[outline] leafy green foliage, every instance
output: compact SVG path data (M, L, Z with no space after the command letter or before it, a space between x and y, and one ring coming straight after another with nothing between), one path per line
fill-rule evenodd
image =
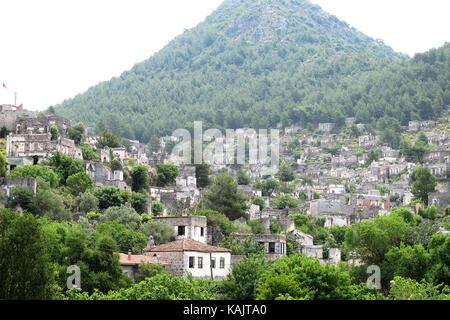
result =
M293 208L298 208L300 204L300 202L299 200L294 198L290 195L288 194L283 194L285 195L280 195L273 200L273 206L278 209Z
M4 177L6 173L7 169L8 162L6 156L0 150L0 177Z
M423 167L416 167L413 171L412 177L414 182L411 187L411 191L415 197L422 200L426 204L428 204L428 193L435 192L435 188L437 184L436 178L430 172L429 168Z
M83 192L85 193L80 193L74 200L74 205L76 209L80 212L86 213L94 211L94 212L98 211L99 200L90 192Z
M138 230L134 230L129 228L115 220L104 223L101 223L97 226L96 231L97 237L108 236L112 238L117 244L119 252L127 253L129 249L134 254L142 254L142 249L146 247L147 242L148 238L144 233Z
M79 145L84 134L85 130L85 129L84 125L81 123L67 129L67 134L70 139L74 140L75 144Z
M250 300L255 298L255 288L260 276L265 270L268 265L267 261L263 255L251 255L248 257L240 260L240 261L233 265L231 271L226 280L222 282L221 290L226 299L235 300Z
M17 167L12 170L9 177L36 177L34 178L40 177L49 183L52 188L56 188L59 183L59 177L53 170L48 167L37 165L24 165L26 166Z
M127 227L127 228L137 230L140 226L140 218L137 212L132 208L123 205L118 207L110 207L106 209L100 218L100 222L117 221Z
M51 299L54 294L53 290L52 267L50 258L46 251L45 238L41 225L37 218L30 214L21 215L6 209L0 209L0 299L17 300Z
M67 178L66 182L69 189L71 193L75 196L79 195L81 193L92 191L92 190L95 185L95 183L93 179L85 172L79 172L77 173L72 175Z
M408 225L400 215L390 215L388 216L378 216L372 221L364 221L352 226L352 228L347 230L345 237L345 246L350 251L354 251L358 257L362 259L365 262L373 264L378 264L382 262L386 253L387 253L392 246L398 246L401 242L405 240L410 227Z
M157 201L153 201L152 204L152 211L153 215L157 216L161 214L163 212L164 208L162 204L163 203L161 203Z
M248 198L247 196L237 190L237 183L230 175L222 174L215 179L210 191L210 192L205 195L205 200L204 204L206 208L224 213L230 220L234 220L244 216L247 206L246 202Z
M146 189L149 183L148 170L148 168L144 165L137 165L139 166L134 167L131 175L132 179L132 190L138 192Z
M112 148L116 148L121 146L121 142L120 138L114 135L109 129L105 129L97 141L97 148L102 149L106 147Z
M213 232L218 231L222 232L225 236L229 236L228 235L235 230L233 223L223 214L213 210L203 209L201 210L191 211L190 214L204 216L207 218L207 225L212 227Z
M288 294L295 298L299 298L323 300L330 299L337 300L350 298L350 275L346 272L341 271L339 268L328 264L322 266L318 259L301 256L294 255L283 257L275 261L262 275L260 279L261 284L257 286L258 298L264 298L266 294L276 294L269 297L275 298L281 294ZM287 283L292 284L297 283L294 287L286 286Z
M81 147L82 149L82 155L84 160L88 161L95 160L99 159L99 157L97 153L96 153L91 145L87 143L83 143Z
M50 128L51 138L51 140L57 140L59 133L58 128L54 125L53 124Z
M426 282L427 281L418 282L412 279L402 277L398 276L391 282L391 286L389 294L392 299L397 300L448 300L450 297L450 289L446 288L442 293L442 285L435 286Z
M85 172L85 165L83 161L78 159L75 159L71 157L66 155L61 155L58 151L52 154L49 160L50 165L55 166L55 172L62 178L62 182L66 182L67 178L70 176L80 172Z
M116 207L121 205L122 203L119 189L114 187L105 187L98 189L94 192L94 196L98 199L99 203L99 207L101 210L106 209L110 207L116 206Z
M178 175L178 168L176 165L169 163L165 164L158 164L155 166L157 171L158 177L157 185L162 187L175 183L175 180Z
M250 181L250 177L246 174L246 172L242 169L237 172L237 179L238 185L249 185L251 180Z

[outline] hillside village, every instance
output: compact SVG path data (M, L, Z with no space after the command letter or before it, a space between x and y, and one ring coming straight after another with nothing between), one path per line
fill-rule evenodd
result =
M390 214L394 208L403 207L426 218L425 213L431 206L448 217L449 203L450 143L449 116L427 121L410 121L408 126L399 128L398 135L413 146L421 139L423 149L416 158L408 153L403 142L401 147L393 148L378 135L376 130L350 118L345 119L345 125L339 129L334 123L320 123L317 128L303 128L299 126L279 127L280 137L281 166L277 174L265 177L258 165L209 165L206 175L210 182L200 186L198 182L201 177L198 166L177 165L175 178L163 186L158 181L158 164L171 164L170 148L177 139L169 136L161 137L158 148L151 153L149 147L137 141L122 139L120 144L112 147L100 144L106 140L105 132L99 132L49 112L41 113L25 110L22 106L0 105L0 126L3 140L2 147L7 160L5 176L0 183L3 205L19 212L25 210L19 201L10 201L18 187L28 189L35 196L39 183L36 175L17 177L13 172L21 167L44 166L55 169L55 154L83 161L85 174L92 180L92 187L71 194L73 198L91 189L93 194L105 188L113 188L129 196L119 207L126 207L136 212L142 220L163 222L173 229L173 240L162 244L155 243L153 235L148 235L146 248L121 248L119 261L124 273L133 279L139 274L139 267L145 263L160 264L174 275L187 277L189 273L198 278L213 279L226 279L232 266L248 254L242 249L250 243L259 243L267 259L277 259L287 255L290 250L320 260L321 264L360 263L358 259L343 251L342 240L337 242L333 235L309 234L322 228L344 227ZM225 231L210 217L200 215L206 208L204 198L213 188L214 179L223 174L231 176L237 183L237 192L246 197L245 214L231 221L233 229ZM414 168L426 167L437 180L434 192L429 192L426 201L417 198L411 191ZM72 221L93 226L100 223L102 214L109 208L98 208L97 212L84 211L69 203ZM135 187L134 173L143 165L148 179L143 189L138 191ZM439 228L436 233L449 233L444 218L438 218ZM133 205L135 191L139 194L140 206ZM313 223L309 232L301 226Z

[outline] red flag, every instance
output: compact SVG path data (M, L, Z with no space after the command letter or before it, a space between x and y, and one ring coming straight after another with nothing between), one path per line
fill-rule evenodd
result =
M4 82L3 84L3 88L7 88Z

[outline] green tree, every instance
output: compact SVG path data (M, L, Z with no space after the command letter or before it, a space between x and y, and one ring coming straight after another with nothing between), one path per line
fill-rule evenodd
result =
M441 292L441 286L435 286L425 281L421 281L420 283L413 279L405 278L398 276L392 281L389 293L389 297L394 300L448 300L450 297L450 293L448 289L445 292Z
M110 165L111 171L115 171L122 170L123 168L121 161L117 159L113 159L110 163Z
M116 207L110 207L104 211L100 218L100 222L117 221L125 226L130 229L137 230L140 226L140 218L138 213L132 208L123 205Z
M287 182L294 180L295 176L294 172L291 165L287 165L287 164L283 162L280 167L278 174L277 172L277 177L278 177L280 181Z
M54 125L53 124L50 128L51 138L51 140L57 140L59 132L57 127Z
M244 216L247 207L246 203L248 199L245 195L237 190L237 183L230 175L222 174L215 179L210 191L210 192L206 194L204 203L205 207L225 214L230 220L234 220Z
M162 204L163 203L161 203L157 201L153 201L152 204L152 211L153 215L157 216L161 214L163 212L164 208Z
M93 187L95 186L95 182L94 181L87 173L83 172L79 172L75 174L68 177L66 182L69 189L71 193L75 196L88 191L92 191Z
M372 162L377 161L379 160L378 153L376 150L370 150L365 161L366 166L369 166Z
M21 177L23 178L28 177L32 177L36 178L40 177L49 183L52 188L56 188L58 186L60 178L53 170L47 167L38 165L24 165L26 166L17 167L12 170L9 177Z
M34 195L32 191L25 187L18 186L13 188L10 196L8 200L8 206L12 208L13 208L18 205L23 209L31 213L34 213L35 209Z
M393 247L386 253L385 258L381 267L382 273L382 277L385 283L391 280L396 276L414 279L419 281L425 278L425 276L429 269L431 264L430 255L420 244L413 247L409 246L405 246L403 243L398 247Z
M251 229L253 234L265 234L266 232L265 228L261 222L260 220L249 220L247 224L249 225Z
M278 181L274 179L269 179L262 182L259 182L255 183L254 187L261 190L263 196L271 196L273 192L277 191L280 187L280 185Z
M120 138L114 135L109 129L105 129L101 134L101 135L97 141L97 148L102 149L105 147L113 148L117 148L121 146L121 142Z
M226 236L227 236L234 231L234 227L232 222L223 214L213 210L203 209L199 210L191 211L190 214L204 216L207 218L207 225L212 228L213 232L217 231L221 232Z
M94 191L94 196L98 199L99 203L99 209L103 210L108 208L110 207L114 207L121 206L122 203L119 189L114 187L104 187Z
M222 282L221 290L223 293L225 298L229 300L254 300L256 295L254 291L260 277L268 266L268 262L263 255L253 255L242 259L231 267L231 271L226 280Z
M131 175L132 177L132 190L138 192L146 189L147 188L149 183L148 170L147 166L143 165L139 165L135 167L134 167Z
M435 192L435 188L437 184L436 179L430 172L429 168L423 167L417 167L413 170L412 177L414 182L411 187L411 191L416 198L422 200L427 206L428 202L428 194L431 192Z
M75 209L79 211L77 212L82 212L86 214L89 212L96 212L98 211L99 201L91 192L84 192L75 197L74 202Z
M273 206L278 209L293 208L298 208L300 204L300 201L287 194L283 194L285 195L280 195L273 200Z
M7 169L8 162L6 156L0 150L0 177L4 177L6 173Z
M111 237L117 244L119 252L127 253L130 249L133 254L142 254L142 249L146 248L148 237L144 233L138 230L134 230L129 228L115 220L102 223L98 224L96 228L96 237L100 237L107 236Z
M139 283L143 281L147 278L151 278L164 272L164 266L161 264L156 264L144 263L139 266L139 271L135 276L135 283Z
M345 236L345 246L347 250L355 252L357 257L368 263L375 264L380 264L383 260L385 255L392 246L398 246L401 242L405 240L410 228L400 215L390 215L388 216L378 216L372 221L364 221L353 225L351 229L347 229Z
M237 179L238 185L249 185L250 183L250 178L246 173L245 171L241 169L237 173Z
M167 164L158 164L155 166L157 171L158 176L157 185L162 187L175 183L176 178L178 175L178 168L176 165L169 163L165 163Z
M200 188L204 188L210 184L209 173L210 175L210 170L209 165L202 163L204 164L199 164L195 165L196 169L196 173L197 187Z
M261 210L265 207L265 203L263 199L259 197L256 197L252 199L252 204L257 205L260 207L260 211Z
M42 300L51 299L54 295L53 285L54 281L53 276L53 268L45 246L45 236L42 230L41 223L33 215L29 214L20 215L7 209L0 209L0 298L10 300Z
M87 143L83 143L81 147L82 149L82 155L84 160L88 161L95 160L99 159L99 157L97 153L96 153L91 145Z
M81 123L67 129L67 133L69 138L73 140L74 140L75 144L79 145L83 136L85 131L85 127Z
M280 295L290 295L294 294L293 298L308 298L320 300L339 300L351 298L350 276L348 272L342 271L337 267L329 264L321 265L318 259L303 256L294 255L283 257L277 260L262 273L256 289L258 293L258 298L263 298L266 293L272 293L277 296L269 296L274 299ZM290 288L286 286L286 281L291 284L297 283L297 286ZM279 276L284 275L284 277Z

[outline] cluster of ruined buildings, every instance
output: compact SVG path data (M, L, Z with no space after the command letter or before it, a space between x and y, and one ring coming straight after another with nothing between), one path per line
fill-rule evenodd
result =
M379 137L369 134L360 136L356 141L351 141L338 133L334 133L335 125L331 123L320 123L316 133L310 133L297 126L286 127L280 141L281 156L288 163L293 163L294 172L299 177L306 177L312 182L306 185L300 181L294 186L293 197L303 199L301 207L293 209L272 209L273 199L280 194L275 192L264 198L262 192L251 185L239 185L238 189L250 197L261 197L265 203L265 209L249 204L248 214L251 220L260 220L265 229L264 234L255 235L231 234L234 239L243 240L249 237L263 245L266 257L277 259L287 254L287 234L292 235L297 242L298 253L317 258L323 263L337 264L341 259L341 251L336 248L325 248L314 240L312 236L296 230L293 220L288 215L301 214L324 218L326 227L348 225L388 214L391 208L398 206L409 206L413 196L410 190L412 172L416 165L408 162L395 150L385 146L379 146ZM148 192L154 200L161 202L164 208L162 215L154 218L171 223L177 236L177 241L155 247L151 238L143 255L120 254L120 262L125 271L133 277L142 263L161 263L174 274L185 276L189 272L196 277L219 279L226 277L232 264L243 257L230 254L230 250L218 247L222 240L221 233L207 226L206 217L186 216L186 212L198 205L202 195L197 186L195 166L179 166L179 174L174 185L168 188L149 187ZM10 131L6 139L6 154L9 163L8 171L17 166L37 163L50 157L55 151L82 160L81 148L65 134L74 123L60 116L27 111L20 107L2 105L0 109L0 126ZM176 141L175 137L164 137L160 139L162 149L156 153L150 154L145 146L136 141L131 141L130 147L100 149L98 161L86 161L86 171L95 182L97 188L113 185L121 190L131 190L131 186L125 177L124 170L112 171L108 164L113 158L120 160L125 167L129 161L150 166L171 160L162 150L168 141ZM448 206L450 193L448 182L450 155L450 139L447 122L444 130L438 130L436 121L412 121L403 130L411 132L424 131L432 147L431 151L425 155L425 166L444 183L439 184L435 193L429 194L429 203L443 209ZM28 187L35 192L37 183L33 178L23 179L4 178L0 182L1 193L8 195L12 187L19 185ZM267 168L260 165L247 165L243 167L253 182L267 178ZM210 169L213 176L226 172L235 178L242 167L211 164ZM379 160L371 163L369 167L362 166L370 150L379 150ZM300 155L294 157L287 147L294 140L303 147ZM86 134L82 137L82 143L96 144L98 137ZM277 223L285 234L271 234L270 223ZM335 146L338 141L342 146L337 154L328 153L326 149ZM59 132L57 139L52 140L50 128L56 126ZM355 119L347 118L346 125L351 126ZM364 133L364 124L357 124L358 129ZM147 211L151 212L152 202L148 201Z

